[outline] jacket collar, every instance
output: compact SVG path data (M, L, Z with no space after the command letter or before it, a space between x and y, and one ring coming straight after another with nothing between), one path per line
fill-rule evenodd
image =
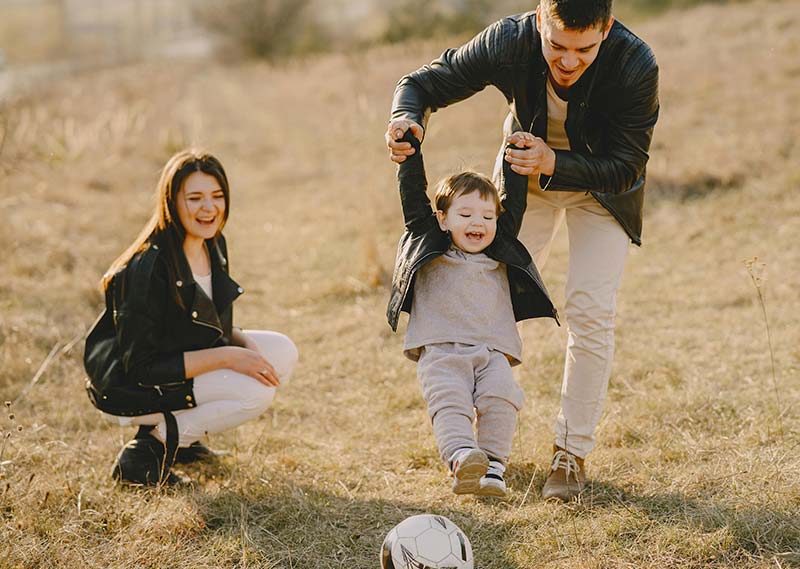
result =
M175 285L180 291L187 291L181 295L186 299L191 299L191 312L193 319L221 329L220 316L245 290L228 275L228 262L220 246L218 239L207 239L205 244L209 254L212 278L213 301L207 296L197 284L182 248L179 247L176 255L178 264Z

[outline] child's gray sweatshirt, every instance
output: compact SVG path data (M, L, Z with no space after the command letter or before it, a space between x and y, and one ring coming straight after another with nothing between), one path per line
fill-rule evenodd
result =
M411 312L405 337L404 354L414 361L419 360L420 348L428 344L441 343L460 343L472 345L486 345L509 356L513 366L522 362L522 344L517 328L512 306L506 266L482 253L471 254L452 247L447 252L426 264L416 273Z

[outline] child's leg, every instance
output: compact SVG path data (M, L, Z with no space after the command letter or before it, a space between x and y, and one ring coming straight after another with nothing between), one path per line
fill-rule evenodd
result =
M477 444L490 458L506 464L509 458L516 426L517 415L524 402L524 393L515 380L511 367L505 355L498 351L488 350L489 353L484 367L478 369L475 387L475 406L477 410Z
M458 449L476 448L472 425L474 417L473 395L474 377L473 357L474 347L449 343L426 345L418 362L417 368L423 395L427 403L429 414L442 459L449 463Z

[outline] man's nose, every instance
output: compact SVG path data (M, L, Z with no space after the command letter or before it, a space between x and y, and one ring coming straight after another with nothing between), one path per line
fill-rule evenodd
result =
M568 52L562 55L561 62L562 67L567 70L575 70L578 66L579 60L576 54Z

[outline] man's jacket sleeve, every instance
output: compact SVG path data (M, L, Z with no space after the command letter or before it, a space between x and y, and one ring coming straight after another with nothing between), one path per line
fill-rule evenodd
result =
M392 119L401 118L410 119L426 128L430 113L467 98L480 91L492 82L499 67L497 63L498 57L503 51L509 32L501 21L488 27L466 44L456 49L448 49L439 58L417 70L401 78L395 90L391 115Z
M609 113L608 130L603 136L608 142L606 149L595 154L590 147L589 154L563 150L555 150L556 160L553 176L540 176L540 185L544 190L589 191L616 194L621 193L631 188L643 174L649 158L649 150L655 125L659 115L658 86L658 68L653 58L640 65L638 74L630 74L625 97L621 98Z

